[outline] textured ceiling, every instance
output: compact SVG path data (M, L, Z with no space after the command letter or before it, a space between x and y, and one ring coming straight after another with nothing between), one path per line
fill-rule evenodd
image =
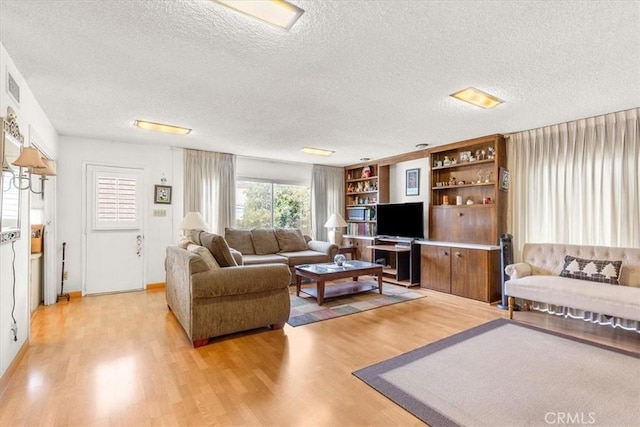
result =
M363 157L380 158L413 151L418 143L437 145L494 133L509 133L640 106L640 1L324 1L291 0L306 12L289 32L266 25L207 0L162 1L158 0L0 0L0 39L60 134L127 142L170 145L290 161L344 166ZM472 85L507 101L493 110L482 110L454 100L447 95ZM136 118L194 128L189 136L168 136L131 127ZM337 153L327 158L300 153L303 145L333 150Z

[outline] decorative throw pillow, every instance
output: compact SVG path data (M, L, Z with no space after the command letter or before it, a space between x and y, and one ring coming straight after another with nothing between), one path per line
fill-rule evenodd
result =
M208 267L209 269L220 268L220 265L216 261L212 254L207 248L192 243L187 245L186 250L192 253L199 255Z
M236 266L238 265L231 253L228 245L225 239L221 236L216 234L205 232L201 232L199 236L202 246L208 249L221 267Z
M583 259L574 257L566 254L563 269L560 274L560 276L597 282L618 285L619 281L620 270L622 265L622 261L598 260Z
M278 253L280 250L279 244L275 234L275 230L272 228L254 228L251 232L253 243L255 249L255 253L259 255L274 254Z
M238 251L244 255L255 254L252 238L251 230L245 230L229 228L225 228L225 239L227 242L228 246Z
M184 249L187 249L188 245L191 244L196 244L195 242L188 237L183 236L179 238L178 245L178 246Z
M281 252L290 252L306 250L309 249L300 229L288 228L276 228L275 231L277 241Z

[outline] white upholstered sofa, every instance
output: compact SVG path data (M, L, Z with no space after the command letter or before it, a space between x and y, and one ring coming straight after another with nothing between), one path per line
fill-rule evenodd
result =
M522 262L506 266L505 272L511 279L505 282L505 293L509 298L509 317L513 318L514 298L520 298L528 302L533 301L561 307L568 307L588 312L640 322L640 248L630 248L542 243L524 244ZM605 274L600 274L600 267L587 266L583 260L600 260L599 266L607 265ZM565 259L567 255L580 259L582 270L578 270L578 264L565 266ZM619 284L601 283L584 279L597 280L596 275L610 281L617 278ZM606 261L621 261L621 268L616 272ZM564 274L572 277L560 276L564 269Z

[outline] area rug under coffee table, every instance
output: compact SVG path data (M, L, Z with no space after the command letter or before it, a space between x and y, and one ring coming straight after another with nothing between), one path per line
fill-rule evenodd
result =
M354 372L356 376L431 426L539 426L560 425L627 426L638 425L640 418L640 355L502 319L498 319L393 358Z
M295 287L290 295L291 301L291 308L290 317L287 323L294 327L329 319L335 318L381 307L426 297L424 293L401 286L383 284L383 295L379 294L377 289L364 293L325 299L322 306L318 306L315 298L301 294L300 298L295 296Z

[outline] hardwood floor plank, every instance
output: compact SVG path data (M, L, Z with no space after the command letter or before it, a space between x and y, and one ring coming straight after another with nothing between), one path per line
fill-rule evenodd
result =
M507 318L507 312L487 304L437 292L421 290L428 297L294 328L288 325L280 330L261 329L214 339L207 345L194 350L177 321L167 308L163 290L79 298L39 309L33 319L30 344L0 396L0 426L115 425L276 425L280 426L387 425L423 425L420 421L352 375L353 371L406 352L496 318ZM640 353L640 334L572 319L563 319L535 312L515 312L515 320L524 322Z

